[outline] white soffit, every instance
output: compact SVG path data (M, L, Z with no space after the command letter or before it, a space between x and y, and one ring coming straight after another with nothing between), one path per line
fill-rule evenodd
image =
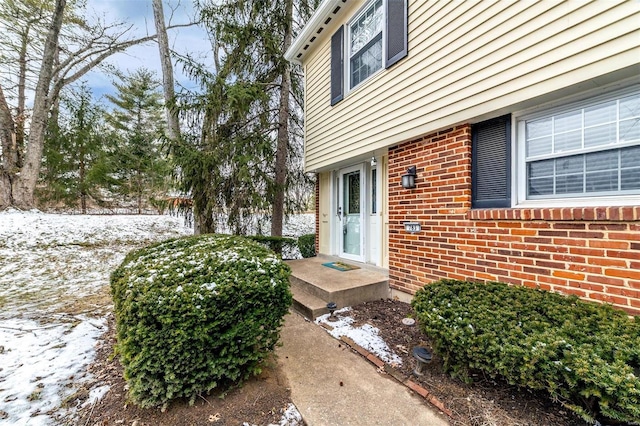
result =
M326 34L325 32L332 29L345 7L347 2L351 2L354 0L323 0L302 30L285 53L285 57L288 61L296 63L301 65L308 51L312 49L313 44L322 36Z

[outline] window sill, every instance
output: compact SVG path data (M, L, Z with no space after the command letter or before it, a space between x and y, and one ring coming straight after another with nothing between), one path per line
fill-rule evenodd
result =
M610 207L602 207L540 208L507 208L485 209L473 209L468 211L467 215L467 219L472 220L531 220L572 221L636 221L640 220L640 206Z

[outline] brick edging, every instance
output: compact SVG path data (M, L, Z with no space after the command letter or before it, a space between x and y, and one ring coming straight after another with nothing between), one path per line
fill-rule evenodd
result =
M453 414L451 410L446 407L444 403L426 389L406 376L397 369L383 361L374 354L370 352L356 343L350 338L342 335L339 340L366 359L371 363L380 369L384 369L384 372L403 385L420 396L436 408L451 418L453 418ZM328 328L322 324L323 328Z

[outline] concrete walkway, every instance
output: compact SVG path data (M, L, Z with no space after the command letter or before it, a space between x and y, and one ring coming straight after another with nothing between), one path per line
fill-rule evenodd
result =
M409 425L444 426L449 424L443 415L439 414L421 398L411 393L406 387L392 379L377 372L375 367L357 354L352 353L345 345L332 337L318 325L307 321L296 313L288 314L281 335L282 346L275 350L290 385L292 400L309 426L370 426L374 425L395 426Z

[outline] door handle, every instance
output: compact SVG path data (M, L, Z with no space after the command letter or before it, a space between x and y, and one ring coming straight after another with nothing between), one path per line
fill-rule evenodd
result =
M337 209L337 214L340 219L342 216L342 208L340 205Z

